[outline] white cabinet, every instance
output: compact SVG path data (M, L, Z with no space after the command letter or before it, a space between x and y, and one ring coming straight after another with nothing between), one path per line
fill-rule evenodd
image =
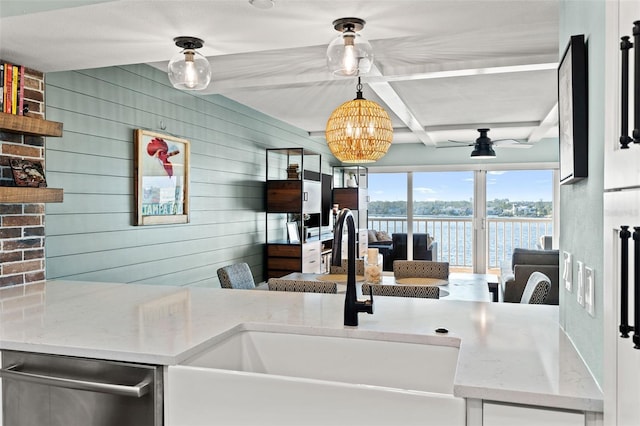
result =
M483 402L483 426L585 426L585 416L583 412L560 410L555 409L488 402Z
M604 420L605 425L631 426L640 425L640 350L634 348L631 332L629 338L621 338L619 330L621 315L622 244L620 237L622 226L628 226L629 236L627 240L629 252L627 268L629 296L628 311L629 325L639 328L640 324L634 324L633 295L634 281L634 242L630 234L634 234L634 227L640 226L640 168L640 144L631 142L627 149L621 149L619 141L622 134L633 135L634 121L634 77L640 70L634 70L634 55L639 53L640 43L636 43L633 36L634 22L640 18L640 1L611 0L605 2L606 21L605 40L605 83L604 188L604 275L603 279L604 287L604 386L605 391ZM628 128L622 129L621 123L622 105L621 51L620 46L622 36L630 36L630 40L634 45L629 51L629 61Z
M640 412L637 408L640 404L640 350L634 348L633 338L634 332L629 333L629 338L621 338L619 330L622 303L621 299L622 261L626 257L626 271L628 279L628 301L625 305L628 310L628 324L634 327L634 258L635 252L633 235L636 227L640 226L640 189L604 193L604 284L605 334L604 338L605 374L605 425L632 426L640 425ZM629 256L622 256L621 226L628 226L626 241Z
M321 259L321 249L322 245L321 241L315 241L303 244L302 253L302 272L307 273L314 273L318 274L322 272L321 267L322 264Z

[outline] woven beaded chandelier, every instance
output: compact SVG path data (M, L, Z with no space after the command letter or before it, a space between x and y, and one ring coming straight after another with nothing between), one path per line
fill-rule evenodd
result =
M377 161L385 155L391 144L393 137L393 130L391 121L386 111L377 103L365 99L362 95L362 85L358 77L357 92L357 97L353 100L344 103L332 112L326 126L326 138L328 146L335 157L343 163L369 163Z

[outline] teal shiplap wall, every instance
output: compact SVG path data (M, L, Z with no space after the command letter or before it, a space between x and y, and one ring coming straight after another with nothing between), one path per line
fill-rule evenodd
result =
M323 172L330 173L329 159L334 159L325 144L311 139L302 131L221 96L202 96L173 89L163 72L144 64L78 71L46 74L46 107L48 119L65 123L63 138L48 138L46 149L47 180L50 187L65 188L64 203L46 206L46 238L47 279L60 279L177 285L219 286L216 269L227 264L243 261L249 263L256 279L262 281L265 232L264 193L266 148L305 147L323 155ZM153 130L185 138L191 142L190 197L191 223L181 225L134 226L133 131L139 128Z
M603 297L603 207L604 171L603 155L604 150L604 83L605 27L605 0L563 1L560 8L560 55L562 55L571 35L584 34L586 39L588 59L588 145L588 178L571 185L562 185L560 192L560 233L559 248L573 254L573 277L577 276L577 261L582 261L585 266L594 268L595 284L595 316L591 317L582 306L577 303L575 289L571 292L560 289L560 300L561 324L599 383L603 384L603 332L604 328Z

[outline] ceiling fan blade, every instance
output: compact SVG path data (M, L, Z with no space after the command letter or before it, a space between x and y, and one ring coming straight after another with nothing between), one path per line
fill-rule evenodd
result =
M460 145L461 146L472 146L476 143L474 142L463 141L451 140L446 141L448 142Z
M488 143L491 147L506 148L531 148L533 144L512 139L500 139L492 140L487 137L487 133L490 129L478 129L482 136L474 142L451 140L446 141L450 144L442 145L436 145L436 148L444 148L467 147L473 147L479 143Z
M452 148L469 147L474 146L474 143L465 142L461 141L449 140L442 144L438 144L437 143L436 148Z
M496 140L492 141L493 145L497 147L504 148L530 148L534 145L527 143L517 141L519 140L509 139L499 139L501 140Z

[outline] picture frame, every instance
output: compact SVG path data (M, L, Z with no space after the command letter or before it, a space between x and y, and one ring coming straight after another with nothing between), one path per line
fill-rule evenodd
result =
M298 223L296 222L287 222L286 227L287 225L287 231L289 243L293 244L297 244L301 242L300 239L298 228Z
M148 130L136 129L134 133L135 154L134 159L134 172L136 211L135 225L181 224L189 222L189 177L190 143L185 139Z
M570 39L558 68L558 107L559 129L560 184L570 184L588 177L588 94L587 71L587 52L584 35L573 35Z

